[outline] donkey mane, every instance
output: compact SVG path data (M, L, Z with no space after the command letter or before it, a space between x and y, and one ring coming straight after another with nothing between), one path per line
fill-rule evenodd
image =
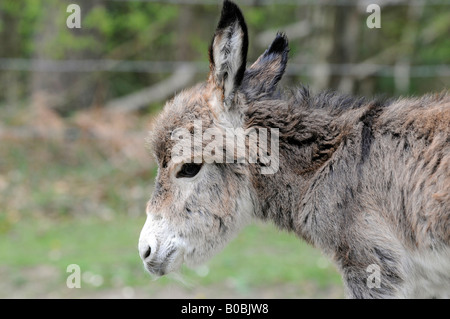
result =
M300 151L305 154L296 154L303 159L309 152L312 158L292 164L298 166L298 173L302 175L309 171L313 172L330 158L334 151L338 148L340 144L360 121L364 123L365 130L370 131L374 120L384 108L388 106L389 102L356 97L331 91L326 91L313 95L305 85L289 90L283 94L277 93L277 99L271 100L266 100L250 103L246 116L245 127L278 127L280 132L280 148L290 151L294 148L296 153ZM365 134L365 144L370 143L371 134ZM356 113L352 111L360 108L362 112Z

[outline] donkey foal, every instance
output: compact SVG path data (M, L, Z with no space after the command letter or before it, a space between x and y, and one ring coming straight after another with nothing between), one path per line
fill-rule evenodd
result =
M222 13L209 50L210 72L206 82L180 93L167 103L156 121L149 140L159 166L154 193L147 207L147 219L140 236L139 251L146 268L152 274L161 275L178 270L182 264L193 265L204 262L221 249L252 219L270 220L282 229L293 232L334 260L342 275L348 298L450 297L450 95L446 92L414 99L402 99L386 102L373 101L326 92L314 95L304 86L282 94L276 87L284 72L288 56L288 42L284 34L277 34L272 44L250 67L246 68L248 41L247 28L241 11L232 1L224 1ZM278 152L276 170L271 175L262 171L268 164L262 160L260 152L256 161L242 160L225 132L238 129L277 129L276 145L258 138L257 146L268 146L266 154ZM183 151L184 158L175 160L171 155L178 142L172 134L180 128L194 137L185 139L192 151ZM213 129L224 134L215 134L213 152L196 152L197 148L208 147L195 133ZM233 161L218 160L221 149L232 145ZM379 282L370 282L371 269L379 269ZM247 148L251 139L245 138Z

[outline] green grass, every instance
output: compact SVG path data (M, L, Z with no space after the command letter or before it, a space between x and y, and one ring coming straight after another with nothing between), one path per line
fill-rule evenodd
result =
M165 277L153 282L144 270L137 251L137 241L144 219L138 218L116 217L108 222L97 218L75 219L55 222L50 220L24 220L11 227L0 243L0 259L9 272L8 276L15 279L17 289L25 289L28 281L34 280L20 275L22 270L45 265L58 272L56 280L49 284L49 289L63 289L68 275L66 269L69 264L79 264L82 273L101 275L102 283L97 286L85 282L83 286L88 290L100 290L119 286L142 287L150 285L154 290L167 285L184 286L170 278ZM306 282L313 282L321 289L325 289L329 286L340 286L340 278L334 269L318 251L308 246L293 235L281 232L271 225L254 225L247 228L220 253L205 266L199 270L183 268L181 272L185 281L194 286L208 286L230 282L239 290L244 292L262 286L266 287L285 283L302 285Z

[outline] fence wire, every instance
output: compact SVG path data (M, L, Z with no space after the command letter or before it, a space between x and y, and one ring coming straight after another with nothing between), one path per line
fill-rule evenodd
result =
M206 62L194 61L143 61L121 60L44 60L12 58L0 58L0 70L17 71L66 73L71 72L122 72L145 73L171 73L179 69L183 66L190 66L189 70L198 73L205 73L209 71L209 66ZM450 77L450 65L443 64L437 65L413 65L409 66L399 65L391 65L360 63L330 64L300 64L290 63L285 74L292 76L307 75L311 75L319 68L332 75L349 76L359 77L368 74L373 74L378 76L393 77L400 68L405 68L410 77L422 78L431 77Z
M281 5L304 6L318 5L321 6L354 6L356 5L361 6L371 4L377 4L381 6L421 6L450 5L450 1L446 0L235 0L239 5L260 6ZM142 2L166 4L189 5L219 5L223 1L213 0L107 0L114 2Z

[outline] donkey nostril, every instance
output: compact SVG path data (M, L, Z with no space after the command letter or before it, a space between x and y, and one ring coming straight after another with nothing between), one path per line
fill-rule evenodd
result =
M151 252L151 250L150 245L147 250L145 252L143 256L144 258L145 259L150 256Z

